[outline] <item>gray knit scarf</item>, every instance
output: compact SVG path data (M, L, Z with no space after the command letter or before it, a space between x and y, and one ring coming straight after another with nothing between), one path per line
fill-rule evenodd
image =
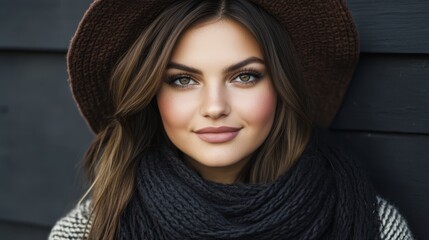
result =
M354 239L361 240L378 239L378 222L376 200L376 195L360 169L355 163L338 152L328 148L322 149L312 140L302 156L293 167L275 181L268 184L220 184L204 180L171 151L164 149L151 152L142 157L139 165L135 192L121 218L118 234L118 239L259 239L322 239L339 240Z

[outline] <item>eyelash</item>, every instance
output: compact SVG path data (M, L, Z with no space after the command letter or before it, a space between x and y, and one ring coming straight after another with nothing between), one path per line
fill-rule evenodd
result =
M261 79L264 77L263 73L253 68L244 68L237 73L234 78L235 79L243 75L249 75L255 78L254 80L246 82L238 82L238 84L245 86L249 86L254 85ZM182 85L184 86L174 84L175 81L181 78L188 78L192 80L193 82L193 76L188 74L189 73L177 73L179 74L175 74L168 77L166 82L170 85L180 88L189 88L194 84Z
M193 77L190 75L186 73L177 73L179 74L175 74L168 77L166 83L167 81L167 84L171 85L178 88L190 88L189 86L191 85L183 85L185 86L178 85L174 83L175 81L181 78L188 78L192 80Z
M263 73L253 68L243 68L234 78L234 79L239 77L243 75L249 75L254 77L255 79L252 81L244 82L240 82L240 84L247 85L253 85L257 83L258 81L264 77Z

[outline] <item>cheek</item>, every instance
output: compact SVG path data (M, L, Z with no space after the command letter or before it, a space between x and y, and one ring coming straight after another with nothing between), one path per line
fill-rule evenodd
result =
M157 102L162 121L165 129L168 135L171 135L168 133L180 127L185 127L192 117L193 113L194 106L192 106L192 95L186 94L176 94L172 91L162 88L157 96Z
M239 101L236 105L239 110L242 117L248 124L258 125L262 125L264 130L271 129L272 123L274 118L277 100L276 94L274 90L269 83L267 85L260 88L255 89L250 95L245 97L246 101Z

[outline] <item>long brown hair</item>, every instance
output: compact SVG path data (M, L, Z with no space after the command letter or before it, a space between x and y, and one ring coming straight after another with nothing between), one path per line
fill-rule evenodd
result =
M135 171L139 156L151 147L167 143L157 107L155 97L163 81L168 63L177 41L186 30L199 23L222 19L228 19L240 23L252 33L262 49L269 74L277 93L277 104L273 126L266 140L257 150L249 163L238 176L237 181L253 183L266 183L274 180L292 166L303 152L310 136L312 127L309 119L304 86L299 63L292 42L287 33L273 17L255 5L245 0L233 0L206 1L189 0L185 1L176 1L159 15L141 34L117 64L110 80L110 94L114 103L115 113L109 125L97 134L84 157L84 166L88 173L91 186L87 193L92 197L91 227L88 238L93 239L115 239L121 214L133 193L135 182Z

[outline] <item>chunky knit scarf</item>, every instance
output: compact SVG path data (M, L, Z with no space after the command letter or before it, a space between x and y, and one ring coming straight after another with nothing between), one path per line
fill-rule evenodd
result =
M136 190L121 218L118 234L120 239L264 239L322 239L339 240L354 239L361 240L378 239L378 219L376 207L376 196L361 170L350 160L332 149L317 147L313 141L295 165L275 181L268 184L220 184L204 180L172 152L164 149L147 154L142 158L138 169Z

